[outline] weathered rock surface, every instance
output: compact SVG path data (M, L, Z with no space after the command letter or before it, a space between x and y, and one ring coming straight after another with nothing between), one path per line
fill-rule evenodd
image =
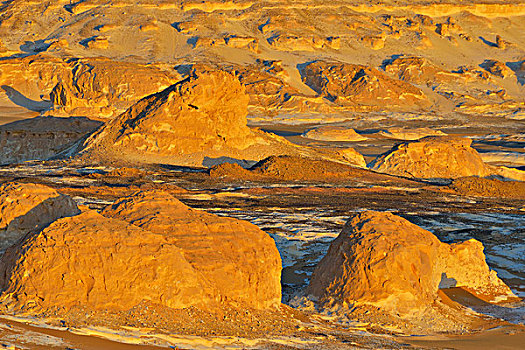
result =
M2 291L1 302L14 312L33 310L47 311L82 307L92 311L127 311L146 301L162 307L178 309L194 306L203 310L217 310L219 306L239 308L245 307L262 310L275 308L280 305L281 295L280 277L281 261L273 240L265 233L250 223L235 219L219 217L189 208L167 193L156 190L136 193L120 200L100 213L87 209L78 215L78 210L69 217L46 221L49 216L31 217L40 227L6 251L0 262L0 287ZM47 193L39 194L37 185L31 185L41 197Z
M386 153L375 159L368 167L373 170L394 175L418 178L441 178L445 179L462 177L467 176L478 176L482 177L490 175L492 172L491 168L484 163L477 151L470 147L472 141L468 139L449 137L425 137L416 142L410 142L399 144Z
M273 180L296 181L349 181L356 177L370 175L367 170L331 161L293 156L272 156L260 161L249 169L244 169L238 165L225 163L214 167L210 169L210 175L217 178L222 177L232 177L237 179L256 180ZM364 165L364 159L360 156L363 163Z
M154 66L127 62L119 62L104 58L89 58L91 59L73 60L68 62L67 73L60 76L59 81L54 87L50 94L50 99L55 106L61 106L52 112L56 114L89 116L99 119L104 119L114 117L123 112L135 102L148 95L166 88L177 81L174 73L170 74Z
M445 136L446 134L441 131L425 127L421 128L414 128L412 129L400 127L393 127L385 130L380 131L379 135L389 138L401 140L417 140L429 136Z
M298 154L300 149L279 136L248 128L246 118L249 97L245 94L245 89L233 75L220 71L212 71L188 78L163 91L143 99L95 133L85 143L83 153L101 158L121 160L143 163L160 163L195 166L207 166L228 161L252 163L274 154Z
M321 303L334 303L342 305L371 305L394 314L408 315L430 308L438 298L438 288L460 287L486 301L500 300L515 297L511 291L486 264L482 243L473 239L461 243L451 244L442 243L432 233L390 213L367 211L356 215L348 221L340 234L332 243L327 253L316 268L307 291L318 298Z
M37 118L22 120L0 126L0 164L16 163L29 160L46 160L57 155L72 145L98 128L102 123L84 118L74 118L35 117Z
M79 306L92 310L128 310L145 300L173 308L180 308L192 306L209 307L215 303L214 290L188 262L185 258L182 250L169 241L165 235L152 233L120 220L103 217L94 211L88 210L79 215L57 220L41 231L8 250L0 262L0 285L3 291L1 299L5 305L16 311L35 309L40 310L63 308L68 309Z
M314 128L307 131L303 134L303 138L304 137L316 140L325 141L333 141L354 142L363 141L368 139L368 138L357 133L354 129L342 126L332 126L328 125Z
M418 88L408 83L393 79L376 69L361 65L332 62L316 61L303 67L301 71L303 82L317 92L335 103L374 107L383 106L386 102L391 109L410 110L419 107L426 106L430 104L425 94Z
M508 198L525 199L525 182L521 181L503 181L495 179L472 177L466 177L464 178L459 178L454 180L450 186L452 188L462 195L486 197L497 197Z
M2 252L28 233L42 228L59 218L77 215L79 211L75 203L70 197L60 194L55 190L46 186L42 185L26 183L6 183L0 186L0 251Z
M248 222L230 218L225 218L189 208L167 193L155 191L138 193L120 200L102 212L104 216L126 221L145 230L161 235L166 242L180 248L184 257L203 279L216 289L220 302L238 306L246 306L258 309L264 309L280 305L281 295L280 277L281 269L281 259L274 242L267 234Z
M43 112L55 116L87 116L91 118L102 120L116 116L124 111L135 102L146 96L169 86L177 81L178 75L175 71L166 71L152 65L116 61L106 58L57 58L44 53L19 59L8 59L0 62L0 84L11 101L15 104L34 111Z

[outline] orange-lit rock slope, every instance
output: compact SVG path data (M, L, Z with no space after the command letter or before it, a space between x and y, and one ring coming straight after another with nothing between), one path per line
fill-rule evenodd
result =
M361 305L370 305L393 314L399 314L405 317L411 317L424 310L430 309L438 298L438 289L443 288L460 287L487 301L498 301L515 297L511 291L487 265L483 251L483 245L475 239L450 245L439 241L432 233L421 228L398 216L388 213L369 211L357 214L348 221L339 236L332 243L326 255L317 266L307 291L317 297L322 304Z
M58 203L70 203L71 199L43 186L35 185L9 185L2 189L15 201L20 188L25 189L27 199L21 196L18 202L27 203L24 208L33 207L38 201L50 197L55 205L45 207L38 217L24 215L27 219L22 223L34 222L35 230L7 250L0 263L0 285L2 289L2 303L12 311L67 309L75 307L84 307L90 310L122 311L130 309L144 301L175 309L193 306L207 310L215 310L220 306L266 309L279 307L281 298L280 274L281 260L273 240L254 225L240 220L219 217L191 209L170 195L161 191L140 192L120 200L100 214L86 208L79 215L75 205L76 212L61 213ZM26 212L20 209L12 211L1 220L7 223L12 215Z

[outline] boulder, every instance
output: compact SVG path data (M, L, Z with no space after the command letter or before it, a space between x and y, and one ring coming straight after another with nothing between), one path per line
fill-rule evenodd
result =
M246 116L249 98L246 94L244 87L234 75L221 71L211 71L196 74L156 94L144 98L95 133L84 143L82 153L90 158L110 159L138 163L160 163L193 166L207 166L228 161L233 161L253 163L272 154L298 153L300 149L279 136L248 128Z
M66 217L78 214L79 211L75 203L69 196L63 195L53 189L43 185L27 183L7 183L0 186L0 252L11 246L31 231L39 230L59 218Z
M180 248L186 260L212 286L217 290L220 302L260 309L275 307L280 305L281 295L280 277L281 271L281 259L274 242L267 234L248 222L230 218L220 217L197 210L191 209L167 193L159 191L144 191L120 200L102 212L104 216L125 221L148 231L162 236L165 241Z
M84 307L90 310L108 310L113 311L128 310L145 300L172 308L195 306L203 308L213 306L216 298L214 289L185 258L182 250L175 245L163 234L155 234L123 221L104 217L94 211L88 210L80 215L59 219L38 233L31 236L9 249L0 261L0 286L3 290L0 300L13 311L31 310L69 309L75 307Z
M417 311L430 308L438 298L438 289L443 288L460 287L486 301L496 301L515 298L514 294L497 276L496 272L490 269L486 263L482 243L473 239L461 243L451 244L442 243L432 233L421 228L398 216L385 212L368 211L357 214L348 221L340 234L332 243L327 253L316 267L307 291L314 296L322 303L335 303L343 305L371 305L393 314L408 315Z
M425 137L415 142L408 142L402 143L394 147L386 153L376 158L369 166L372 170L393 175L421 178L448 179L469 176L477 176L484 177L490 175L492 172L491 168L484 163L477 151L470 147L472 141L466 138L432 136Z

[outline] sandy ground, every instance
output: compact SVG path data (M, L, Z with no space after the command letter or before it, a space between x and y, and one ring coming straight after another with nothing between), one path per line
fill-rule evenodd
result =
M522 327L518 328L512 327L502 327L489 330L479 334L459 336L449 337L402 337L403 341L412 345L425 348L453 349L460 350L476 350L483 349L506 350L516 350L525 348L525 329Z

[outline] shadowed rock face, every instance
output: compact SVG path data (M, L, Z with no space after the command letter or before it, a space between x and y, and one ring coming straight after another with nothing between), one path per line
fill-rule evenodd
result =
M91 310L127 311L143 301L148 301L161 306L177 309L193 306L212 311L221 306L267 309L279 307L281 298L280 276L281 260L273 240L265 233L250 223L235 219L219 217L189 208L167 193L160 191L139 192L120 200L100 214L87 208L81 214L56 220L28 236L7 250L0 262L0 286L3 292L1 298L4 305L15 311L81 307Z
M424 93L418 88L400 80L396 80L373 68L361 65L318 61L305 65L301 70L303 82L322 95L330 100L343 105L348 104L361 105L371 107L383 106L387 100L390 108L402 110L411 110L415 107L428 106L429 103Z
M85 118L63 118L43 117L21 120L0 126L0 164L4 164L17 163L29 160L46 160L53 157L66 150L79 140L88 135L99 127L103 123Z
M307 291L318 298L321 303L334 302L348 305L353 303L373 305L385 311L405 315L429 308L438 297L438 288L461 287L489 302L498 298L510 298L515 297L511 291L486 264L482 244L474 239L455 244L442 243L432 233L390 213L368 211L356 215L348 221L341 233L332 243L327 254L317 266Z
M0 186L0 252L14 244L23 237L30 232L39 230L59 218L77 215L79 211L75 203L70 197L63 195L52 189L46 186L36 184L16 183L7 183Z
M478 176L482 177L490 175L492 171L483 161L477 151L470 147L471 143L471 139L466 139L447 137L425 137L416 142L410 142L399 144L386 153L380 156L368 166L373 170L394 175L404 176L418 178L440 178L447 179L468 176Z

